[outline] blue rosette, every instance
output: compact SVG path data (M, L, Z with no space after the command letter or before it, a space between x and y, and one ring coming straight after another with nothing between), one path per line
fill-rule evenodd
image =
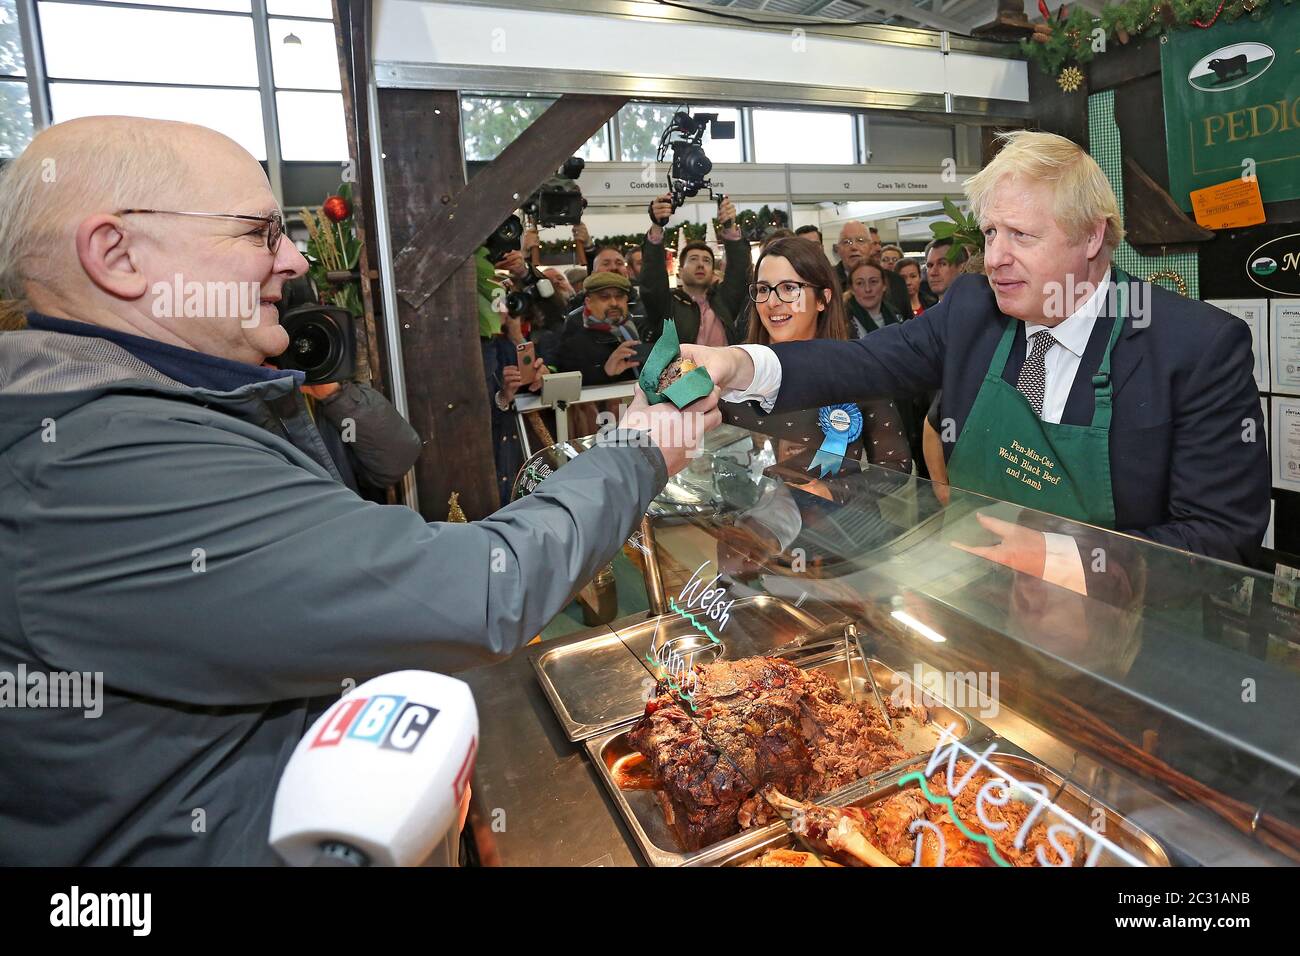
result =
M842 465L849 445L861 436L864 425L862 414L857 405L847 403L824 406L818 410L818 425L824 435L824 439L807 470L817 470L820 478L836 474Z

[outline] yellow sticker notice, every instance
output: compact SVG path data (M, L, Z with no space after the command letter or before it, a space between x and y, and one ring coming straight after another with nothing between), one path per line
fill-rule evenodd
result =
M1245 179L1239 178L1190 192L1196 222L1203 227L1211 229L1221 229L1241 227L1264 223L1266 219L1257 178L1252 177Z

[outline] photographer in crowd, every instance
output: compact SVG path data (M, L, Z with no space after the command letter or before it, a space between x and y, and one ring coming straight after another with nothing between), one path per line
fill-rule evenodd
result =
M513 481L523 464L523 455L514 403L515 396L523 386L523 375L519 363L519 348L526 341L518 318L507 313L503 316L500 334L480 337L488 396L497 484L501 507L509 504ZM547 370L546 364L539 359L531 364L535 369L526 388L531 393L541 392Z
M399 482L416 461L422 450L422 443L418 434L387 399L378 391L355 380L301 386L322 439L346 486L359 493L376 494ZM311 278L304 276L286 283L277 307L280 317L299 306L316 305L320 296Z
M563 290L567 283L556 285L557 270L542 270L527 263L522 250L510 250L496 262L496 267L508 274L500 283L506 292L521 293L531 289L534 293L529 295L527 305L512 316L518 321L521 340L535 341L537 354L544 364L554 365L557 357L560 339L565 322L568 302ZM551 295L541 295L540 280L546 280L552 284ZM525 245L529 244L525 233Z
M641 327L642 338L650 343L658 339L666 319L674 319L680 342L721 346L744 341L748 331L744 316L748 303L749 243L741 237L735 206L729 198L724 198L719 208L718 221L731 224L721 233L725 251L726 267L722 281L714 287L714 252L705 242L691 242L683 247L678 265L676 290L669 287L663 226L673 213L671 194L664 194L655 199L650 208L651 226L643 243L642 288L646 311Z
M381 491L399 482L419 457L423 447L419 435L383 395L371 387L350 380L302 387L302 392L313 400L310 405L323 441L338 469L344 484L359 493L363 487L373 491Z

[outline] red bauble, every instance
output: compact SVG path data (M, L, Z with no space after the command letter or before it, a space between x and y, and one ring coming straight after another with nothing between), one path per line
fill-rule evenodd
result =
M323 204L323 211L326 217L337 224L348 218L351 214L351 209L347 200L340 196L335 195L327 198Z

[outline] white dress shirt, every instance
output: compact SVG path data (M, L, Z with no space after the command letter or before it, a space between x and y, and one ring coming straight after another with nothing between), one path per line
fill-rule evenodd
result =
M1045 389L1041 420L1056 424L1060 422L1085 349L1111 286L1109 280L1101 283L1081 307L1055 327L1026 322L1025 330L1027 337L1045 329L1051 332L1057 343L1044 355ZM732 402L758 401L765 411L771 411L781 384L781 365L772 349L765 345L735 345L749 353L756 373L748 388L741 390L734 389L722 392L721 399ZM1045 532L1046 560L1044 579L1082 594L1086 594L1086 580L1077 543L1068 535Z
M1060 423L1083 355L1096 321L1105 303L1110 282L1102 282L1082 306L1056 327L1025 322L1025 333L1028 338L1041 331L1050 331L1057 343L1044 355L1045 389L1041 420L1056 424ZM1027 343L1026 358L1030 347Z

